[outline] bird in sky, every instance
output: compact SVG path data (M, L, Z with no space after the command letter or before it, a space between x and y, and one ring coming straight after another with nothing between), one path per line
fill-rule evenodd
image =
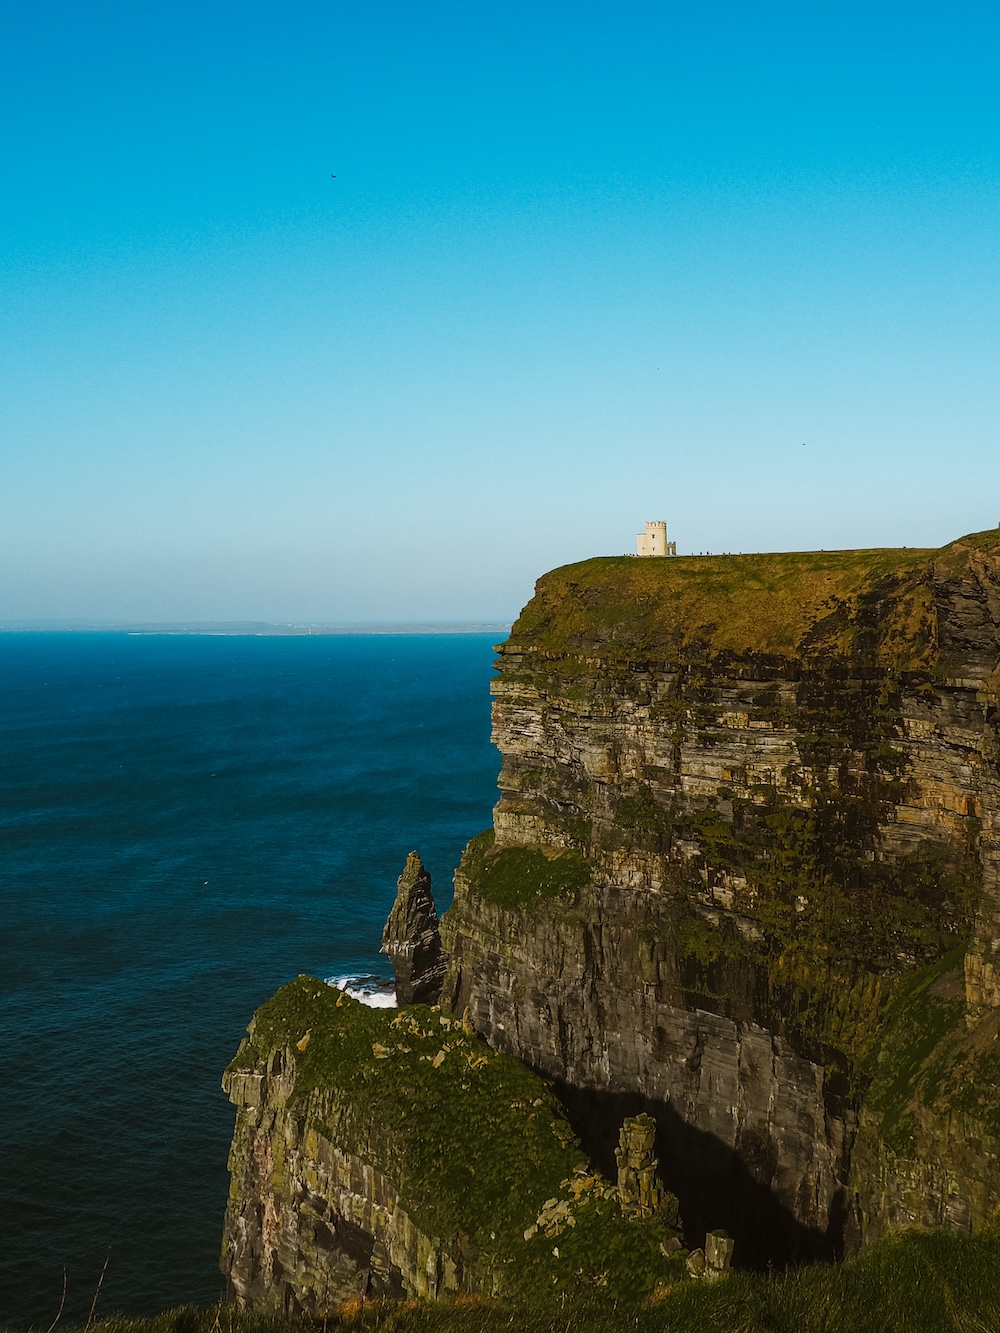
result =
M337 178L336 175L331 173L331 179L335 179Z

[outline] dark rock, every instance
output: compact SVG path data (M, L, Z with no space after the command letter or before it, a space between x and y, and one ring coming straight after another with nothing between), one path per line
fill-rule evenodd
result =
M727 1276L730 1271L735 1242L722 1231L708 1232L705 1245L705 1280L709 1282L719 1281Z
M704 1277L706 1269L706 1264L705 1253L700 1247L690 1252L685 1261L688 1273L695 1278L700 1278Z
M423 866L418 853L414 850L408 856L405 868L397 883L397 896L383 931L381 951L388 955L395 977L397 1005L401 1006L417 1003L435 1004L440 995L446 964L440 940L438 917L431 891L431 876Z

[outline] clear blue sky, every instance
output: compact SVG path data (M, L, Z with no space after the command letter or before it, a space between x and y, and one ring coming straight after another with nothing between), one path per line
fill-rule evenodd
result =
M998 168L1000 11L994 2L600 3L255 3L36 0L6 9L2 62L2 341L0 365L0 618L355 620L505 618L515 614L543 569L593 554L626 551L645 518L666 517L681 551L938 544L1000 521Z

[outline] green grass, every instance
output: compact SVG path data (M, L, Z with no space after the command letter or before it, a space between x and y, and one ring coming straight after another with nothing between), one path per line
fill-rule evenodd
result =
M958 948L908 980L887 1010L881 1039L864 1069L872 1080L865 1103L880 1116L879 1137L897 1154L909 1156L913 1148L912 1108L929 1078L936 1092L939 1085L941 1048L963 1038L965 1005L960 991L953 995L939 995L941 982L953 974L961 975L964 948Z
M611 656L615 647L713 655L721 651L797 655L808 631L843 607L853 607L880 588L885 602L892 600L895 624L883 626L886 639L896 629L920 657L924 646L917 628L934 614L927 573L932 552L907 550L698 557L646 561L625 557L596 558L552 571L537 582L536 594L514 626L504 654L528 641L535 649L570 652L598 639ZM849 615L836 627L838 644L846 647L857 634Z
M539 849L519 847L495 848L493 831L489 830L470 841L465 851L460 869L474 886L477 898L507 909L522 909L545 901L558 900L571 903L590 881L591 873L584 856L574 849Z
M476 1268L487 1289L541 1294L593 1283L614 1292L643 1291L684 1272L680 1258L665 1258L658 1247L675 1235L665 1216L646 1223L624 1218L616 1200L605 1196L557 1101L545 1082L513 1057L496 1052L454 1016L420 1005L396 1011L370 1009L315 978L301 977L279 990L255 1015L249 1037L230 1066L231 1071L262 1068L276 1049L295 1059L295 1085L288 1107L341 1148L373 1164L395 1183L401 1205L425 1235L459 1242L476 1257ZM572 1201L573 1224L553 1234L526 1235L547 1199Z
M776 1279L738 1274L715 1286L687 1284L654 1301L637 1304L592 1297L567 1297L539 1305L491 1303L377 1304L319 1321L264 1319L225 1306L201 1311L184 1309L143 1320L109 1319L95 1325L95 1333L317 1333L334 1328L349 1333L599 1333L863 1333L995 1333L1000 1327L1000 1234L993 1232L974 1237L942 1232L909 1233L881 1242L840 1267L808 1266Z
M878 1137L897 1155L911 1159L926 1152L928 1141L939 1141L943 1152L951 1145L953 1157L964 1138L983 1140L982 1150L991 1161L1000 1137L1000 1056L997 1051L1000 1016L991 1012L971 1028L966 1025L962 963L965 950L959 948L906 981L888 1009L881 1037L863 1067L871 1081L865 1104L878 1118ZM942 1129L960 1114L966 1130L952 1138Z
M724 653L749 653L820 659L865 657L878 666L923 671L933 664L938 643L933 581L935 568L947 575L958 573L971 560L1000 553L1000 532L993 530L965 537L940 550L910 549L780 553L658 559L602 557L555 569L538 581L535 595L513 627L503 656L531 649L544 654L596 650L606 662L638 652L696 659Z

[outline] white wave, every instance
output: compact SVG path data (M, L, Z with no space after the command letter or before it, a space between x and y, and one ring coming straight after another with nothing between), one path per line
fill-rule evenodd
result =
M395 986L393 982L374 975L352 976L330 977L325 979L326 983L341 990L353 998L370 1007L377 1008L396 1008Z

